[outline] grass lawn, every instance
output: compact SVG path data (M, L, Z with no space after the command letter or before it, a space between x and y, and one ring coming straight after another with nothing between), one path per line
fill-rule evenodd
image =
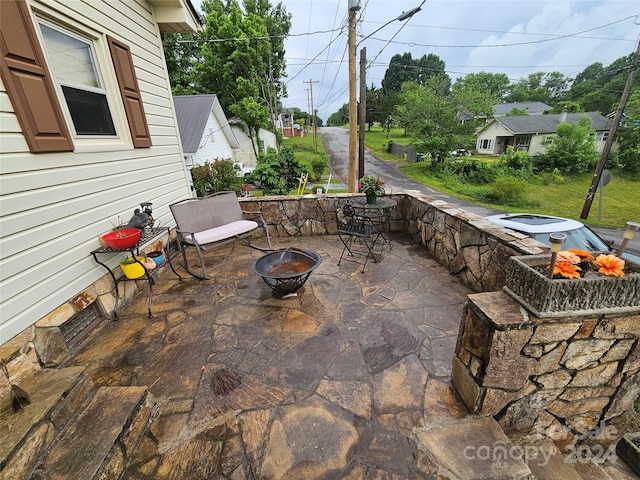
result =
M408 138L404 137L402 129L392 129L389 139L383 128L373 126L371 131L366 131L365 137L366 145L380 158L392 161L398 165L406 175L430 187L459 198L472 201L490 208L511 212L519 212L544 213L579 220L588 225L615 228L623 228L627 221L640 221L640 182L624 178L614 171L611 182L603 188L603 194L601 220L598 220L599 190L594 198L587 220L580 220L580 216L592 178L593 173L586 173L565 179L564 183L530 183L527 194L528 200L527 205L518 207L480 202L474 197L474 193L486 187L466 185L455 182L446 182L434 176L430 169L430 162L409 163L386 152L386 146L389 140L399 143L408 143ZM481 161L495 161L494 157L480 157L468 157Z

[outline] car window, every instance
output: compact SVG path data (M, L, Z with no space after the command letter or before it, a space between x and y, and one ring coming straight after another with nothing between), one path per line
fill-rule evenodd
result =
M563 250L572 249L579 249L589 251L610 251L610 247L592 231L585 227L573 230L558 232L565 234L567 237L562 247ZM549 246L549 233L539 233L531 235L537 240Z

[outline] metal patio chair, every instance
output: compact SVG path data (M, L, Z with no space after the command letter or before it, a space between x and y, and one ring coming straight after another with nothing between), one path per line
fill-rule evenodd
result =
M350 258L346 259L360 263L355 257L364 257L363 268L363 272L369 258L373 258L374 262L377 263L381 257L383 242L378 242L382 237L384 227L384 223L376 216L359 214L357 210L352 205L347 203L342 208L337 210L337 233L344 246L338 263L339 266L346 253ZM379 254L375 251L377 243L381 244Z

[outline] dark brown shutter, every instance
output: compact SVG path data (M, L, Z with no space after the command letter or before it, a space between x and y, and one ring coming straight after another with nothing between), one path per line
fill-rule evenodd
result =
M25 0L0 0L0 34L1 48L0 71L2 79L31 152L62 151L73 151L73 145L66 121L56 95L53 80L47 68L45 59Z
M119 86L133 141L134 147L147 147L151 146L151 139L142 101L134 68L132 57L128 46L109 36L107 38Z

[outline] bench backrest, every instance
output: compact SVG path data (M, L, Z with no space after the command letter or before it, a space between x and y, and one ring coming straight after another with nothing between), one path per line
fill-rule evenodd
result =
M174 217L179 230L192 233L204 231L212 228L228 224L235 221L244 219L244 215L241 209L240 204L235 192L218 192L208 196L184 200L170 205L171 211Z

